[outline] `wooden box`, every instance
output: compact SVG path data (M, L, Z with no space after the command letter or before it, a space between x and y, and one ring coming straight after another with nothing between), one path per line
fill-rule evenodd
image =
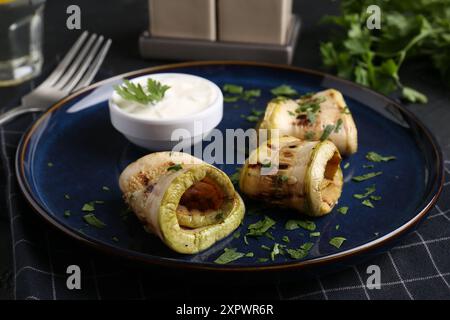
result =
M218 27L219 33L218 37L220 41L254 43L264 44L285 45L288 40L288 32L292 18L292 0L218 0Z
M150 33L152 37L193 39L215 41L216 39L216 0L149 0L150 22Z

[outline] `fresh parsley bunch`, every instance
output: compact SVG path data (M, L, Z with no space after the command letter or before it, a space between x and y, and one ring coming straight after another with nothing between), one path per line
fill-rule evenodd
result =
M345 33L334 36L331 41L322 43L320 47L323 63L327 67L335 69L338 75L374 89L384 94L388 94L400 89L404 99L411 102L427 103L427 99L425 95L412 88L406 86L401 82L398 72L404 61L413 57L424 57L431 60L433 65L441 74L445 83L450 86L450 0L341 0L342 16L328 16L323 19L325 23L331 23L341 27ZM369 15L366 11L369 5L378 5L381 9L381 29L369 30L365 24Z

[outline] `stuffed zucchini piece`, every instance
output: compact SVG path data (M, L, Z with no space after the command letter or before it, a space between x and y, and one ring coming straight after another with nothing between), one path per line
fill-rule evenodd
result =
M279 135L290 135L304 140L315 141L328 139L336 145L342 155L350 155L356 152L358 143L356 125L340 91L329 89L315 94L305 96L298 100L283 99L278 98L271 101L268 105L266 109L265 115L259 127L261 129L279 129Z
M240 190L251 198L263 201L275 206L294 209L305 214L316 217L328 214L337 203L342 191L343 183L343 175L340 167L341 157L337 148L331 141L306 141L285 135L278 140L269 140L259 146L248 158L241 172L240 181Z
M245 207L228 176L219 169L185 153L171 152L158 152L143 157L128 166L120 175L119 184L127 203L144 225L146 230L157 235L168 246L176 252L187 254L194 254L206 249L219 240L227 236L238 227L244 217Z

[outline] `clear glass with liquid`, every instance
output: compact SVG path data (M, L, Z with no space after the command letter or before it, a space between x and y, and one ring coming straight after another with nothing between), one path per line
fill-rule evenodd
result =
M43 61L42 50L43 26L43 13L45 0L0 0L0 86L8 86L18 84L32 78L40 73Z

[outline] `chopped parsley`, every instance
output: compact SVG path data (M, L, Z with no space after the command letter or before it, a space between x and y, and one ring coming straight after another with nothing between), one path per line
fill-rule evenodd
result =
M119 239L117 237L113 236L112 239L114 242L119 242Z
M346 238L342 237L336 237L332 238L329 242L329 244L339 249L346 240Z
M312 98L315 94L314 92L309 92L304 94L299 98L302 99L308 99Z
M270 256L272 261L274 261L276 256L280 254L282 254L281 247L283 246L279 245L281 244L275 243L271 251Z
M304 136L306 140L314 140L315 136L315 132L311 131L307 131Z
M346 165L343 166L344 169L348 169L350 165L350 163L348 162L344 164Z
M229 103L234 103L238 101L239 100L239 96L224 96L224 102Z
M257 123L259 120L259 116L253 115L249 115L247 116L245 115L240 116L245 119L249 122L252 122Z
M299 106L296 110L297 113L302 113L306 112L306 117L309 123L313 124L316 120L317 114L320 110L320 103L326 100L323 97L321 98L317 98L312 100L312 101L301 102L300 101Z
M238 239L241 235L242 234L238 231L233 234L233 238Z
M313 112L309 110L307 112L307 121L308 119L309 123L314 124L316 120L316 113Z
M382 199L382 197L380 196L371 195L370 198L371 200L378 201Z
M241 115L241 117L245 119L249 122L257 122L259 121L261 116L266 112L261 110L252 109L250 115Z
M283 241L287 243L291 242L290 241L289 237L287 236L283 236L282 238L282 242Z
M337 133L339 132L342 126L343 122L343 120L342 119L338 119L335 127L334 132Z
M267 233L264 233L264 236L271 240L275 241L275 239L273 235L269 232L265 232Z
M367 164L363 165L363 168L374 168L375 166L371 164Z
M225 248L223 253L214 261L217 264L226 264L239 259L245 256L245 253L242 253L235 250L237 249L231 248Z
M71 211L69 210L65 210L64 213L64 217L68 218L69 217L71 216Z
M356 182L360 182L373 178L382 174L381 170L380 172L374 172L365 174L360 176L356 176L351 179Z
M337 211L342 214L344 215L348 213L349 207L345 206L339 208L338 209Z
M257 98L261 96L261 90L259 89L253 89L251 90L247 90L243 92L242 98L247 101L250 101L252 99Z
M372 202L368 199L366 199L362 201L362 204L366 206L371 208L375 208L375 207Z
M296 249L287 249L286 251L292 259L301 259L307 256L310 250L313 246L315 244L311 243L304 243L300 248Z
M310 235L310 237L320 237L321 233L319 232L311 232Z
M266 258L258 258L257 261L260 262L266 262L270 259Z
M288 85L283 84L271 90L271 93L276 96L284 96L282 97L289 96L293 96L298 95L298 93L295 89Z
M281 183L286 182L289 178L288 176L284 175L279 175L281 176L277 176L277 181Z
M106 186L102 186L102 190L105 191L110 191L110 188Z
M368 152L366 156L366 160L367 159L374 162L387 162L393 160L397 159L396 158L395 156L383 156L375 152Z
M316 225L313 221L305 220L288 220L285 225L285 229L288 230L294 230L300 228L300 227L306 230L311 231L315 231L316 227Z
M335 230L339 230L340 229L340 225L336 225L335 228Z
M244 92L244 88L241 86L236 85L232 84L225 84L223 87L223 91L227 93L234 94L242 94Z
M48 167L52 167L55 165L51 162L48 162L47 165Z
M106 224L104 223L93 214L92 213L90 214L84 215L83 218L85 222L94 227L100 229L102 229L106 227Z
M288 111L287 110L288 114L292 116L296 116L297 115L293 112L289 110Z
M241 99L242 99L246 101L252 102L254 98L257 98L261 96L261 90L259 89L244 90L244 87L232 84L225 84L223 88L223 91L228 94L224 98L224 102L231 103L237 102Z
M95 211L95 207L93 202L89 202L91 203L85 203L82 208L82 211L86 212L90 212Z
M320 138L320 141L325 141L330 135L333 131L335 127L334 125L327 125L324 129L324 130Z
M263 110L258 110L253 108L251 111L251 114L256 116L260 116L264 114L266 112Z
M267 216L266 216L261 220L248 226L248 232L245 236L250 236L257 237L265 235L268 230L273 227L276 223L274 220Z
M327 100L323 97L319 97L311 100L301 101L297 110L295 110L299 113L302 112L306 112L309 110L314 113L318 113L316 112L320 111L320 104Z
M230 177L231 182L235 185L237 185L239 183L240 175L240 169L237 169L235 173L233 173Z
M341 112L341 113L349 115L351 114L350 110L348 106L345 106Z
M70 195L68 194L66 194L64 195L65 199L69 200L70 199Z
M182 165L180 164L176 164L174 165L173 165L169 167L168 167L167 171L178 171L182 169Z
M370 195L376 191L375 185L372 185L372 186L365 188L366 192L367 193L361 194L354 194L353 197L357 199L362 199L366 198Z
M270 168L272 166L271 161L267 161L263 163L260 165L264 168Z

